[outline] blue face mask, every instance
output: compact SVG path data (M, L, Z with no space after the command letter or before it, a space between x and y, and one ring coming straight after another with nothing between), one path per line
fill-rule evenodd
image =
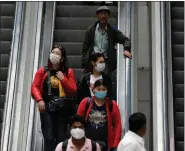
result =
M99 99L104 99L107 95L107 91L96 91L95 93L95 97Z

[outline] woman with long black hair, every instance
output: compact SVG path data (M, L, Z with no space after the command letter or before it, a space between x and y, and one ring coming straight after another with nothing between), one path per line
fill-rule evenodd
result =
M94 93L92 92L94 85L95 82L100 79L104 79L104 80L108 81L108 91L107 96L110 97L112 96L112 83L111 79L108 75L104 73L105 68L106 68L104 55L101 53L94 53L90 56L89 61L89 72L88 72L83 75L82 76L79 85L79 92L78 90L79 95L79 99L81 100L86 97L89 97L94 96Z
M35 75L34 80L31 87L31 93L38 105L38 108L40 112L41 124L42 131L44 139L44 151L54 151L58 143L65 140L67 137L67 132L68 120L71 115L73 111L75 94L77 90L76 83L73 70L67 66L67 61L66 52L64 48L56 44L50 53L47 67L43 67L39 68Z

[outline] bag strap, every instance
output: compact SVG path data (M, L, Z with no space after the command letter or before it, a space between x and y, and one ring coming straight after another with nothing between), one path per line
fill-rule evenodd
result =
M85 117L90 104L91 99L92 98L88 97L85 108L85 112L84 117Z
M85 76L85 80L86 80L88 86L90 86L90 77L91 73L89 72L84 75Z
M66 151L67 149L68 143L68 139L64 141L62 145L62 151Z
M97 149L96 142L91 140L92 150L92 151L96 151Z
M51 90L51 74L49 70L45 68L48 72L48 82L47 80L48 88L48 96L51 96L52 95Z

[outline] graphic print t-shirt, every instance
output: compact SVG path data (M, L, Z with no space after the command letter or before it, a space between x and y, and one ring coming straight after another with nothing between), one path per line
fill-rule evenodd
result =
M101 74L99 77L95 77L92 75L90 75L90 89L89 87L91 94L91 96L95 96L94 95L92 91L93 87L94 87L94 83L98 80L103 79Z
M108 131L108 127L107 116L105 103L103 106L97 106L95 102L94 103L94 104L90 112L88 119L88 124L86 134L87 134L87 138L89 138L95 141L101 141L107 143Z

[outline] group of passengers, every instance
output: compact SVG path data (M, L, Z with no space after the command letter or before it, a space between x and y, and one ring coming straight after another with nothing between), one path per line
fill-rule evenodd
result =
M82 62L83 74L78 84L77 84L73 70L67 66L67 55L64 47L57 45L54 46L49 55L47 66L39 68L35 75L31 88L32 95L37 103L40 112L41 126L44 139L44 151L96 151L114 151L139 151L138 148L142 151L144 151L143 136L146 130L146 117L141 113L135 113L129 118L130 129L121 142L122 129L120 112L116 101L112 100L112 84L110 76L111 72L116 69L116 55L115 44L119 43L124 45L124 49L123 53L125 57L131 58L131 52L130 54L131 45L130 40L117 29L108 23L108 18L110 14L110 9L106 6L101 6L96 12L98 20L94 25L88 28L86 32L82 50Z

